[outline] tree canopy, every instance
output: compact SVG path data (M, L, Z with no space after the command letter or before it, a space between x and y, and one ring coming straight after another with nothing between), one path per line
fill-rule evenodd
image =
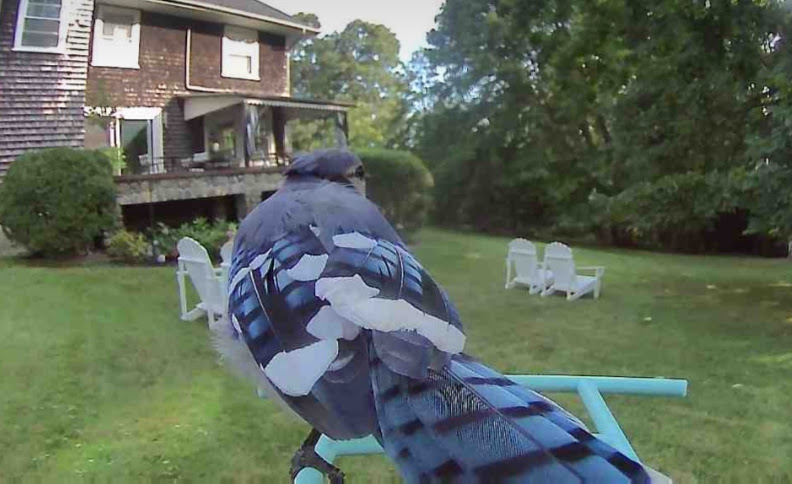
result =
M403 66L399 58L399 43L394 34L384 26L356 20L347 25L344 30L301 42L292 52L291 61L292 92L294 96L353 102L356 106L349 112L350 145L358 147L385 147L391 144L406 115L408 87ZM328 132L309 129L296 135L320 140ZM314 14L298 14L299 19L313 25L319 25L319 20ZM312 147L310 140L304 143L306 148Z
M413 120L413 146L434 171L438 209L445 220L508 233L590 234L617 241L690 250L740 248L749 219L756 232L792 236L789 195L782 210L757 195L770 193L757 187L790 168L790 105L789 12L779 2L710 0L697 2L604 0L596 2L580 0L447 0L428 39L430 46L412 66L416 78L436 80L424 89L431 104Z
M438 221L517 235L596 238L606 242L685 250L763 250L792 236L792 132L792 58L789 54L792 19L788 6L777 0L630 1L618 0L447 0L427 38L430 47L416 53L406 69L398 60L398 41L385 27L354 20L345 30L303 43L293 55L292 75L295 95L348 100L358 104L350 115L351 142L357 146L395 146L411 148L429 165L435 179L434 197Z

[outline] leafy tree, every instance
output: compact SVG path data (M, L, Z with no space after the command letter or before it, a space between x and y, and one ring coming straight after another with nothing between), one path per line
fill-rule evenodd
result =
M777 19L778 33L764 38L762 62L766 68L761 71L756 91L764 100L751 110L752 125L747 137L748 157L756 166L750 171L747 180L751 203L750 208L752 215L749 231L755 233L767 233L784 241L790 241L789 251L792 256L792 192L789 188L792 184L792 59L789 55L790 41L792 37L792 12L788 9L778 9L773 18Z
M445 220L510 233L549 231L556 234L622 233L617 239L648 245L693 250L707 246L702 241L714 230L724 230L722 219L738 217L759 203L754 167L763 163L781 167L790 158L792 119L788 49L784 50L792 22L780 3L773 1L713 2L540 0L447 0L428 39L431 47L410 65L417 79L433 80L422 88L432 107L423 106L409 131L412 144L435 174L437 205ZM748 220L730 225L727 237L740 238ZM736 173L745 173L744 183L734 183Z
M353 102L357 106L349 112L350 145L357 147L384 147L390 145L406 114L406 95L408 88L403 66L399 58L399 43L394 34L384 26L356 20L347 25L343 31L304 41L294 49L291 60L292 91L295 96ZM306 149L330 141L322 137L333 136L329 130L321 130L316 126L310 126L292 133L292 137ZM300 19L318 25L318 19L313 14L301 14Z

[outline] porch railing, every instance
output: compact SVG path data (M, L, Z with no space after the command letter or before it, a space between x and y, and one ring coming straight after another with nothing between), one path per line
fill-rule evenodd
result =
M121 175L152 175L170 173L196 173L229 170L244 168L269 167L286 167L292 159L289 155L281 155L272 154L262 156L256 159L245 161L225 158L215 159L208 159L204 157L150 157L146 155L140 156L138 160L127 160L125 166L121 170Z

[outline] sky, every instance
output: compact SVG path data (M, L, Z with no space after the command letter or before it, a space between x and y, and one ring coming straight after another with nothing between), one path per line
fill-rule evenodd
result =
M289 14L301 12L314 13L320 18L322 34L342 30L351 20L360 19L368 22L383 24L395 33L401 45L400 57L407 62L414 51L426 44L425 37L427 32L434 27L434 18L439 12L444 0L261 0L266 3Z

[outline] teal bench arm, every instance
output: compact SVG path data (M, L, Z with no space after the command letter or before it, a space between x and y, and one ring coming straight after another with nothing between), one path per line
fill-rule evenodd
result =
M574 392L578 393L598 432L597 436L629 457L639 462L639 458L604 400L602 393L653 396L686 397L688 381L679 379L582 376L550 375L507 375L508 378L535 391L546 392ZM348 455L382 454L383 450L373 436L345 441L335 441L322 435L315 448L318 454L328 462L333 463L337 457ZM295 478L295 484L322 484L323 475L315 469L305 468Z

